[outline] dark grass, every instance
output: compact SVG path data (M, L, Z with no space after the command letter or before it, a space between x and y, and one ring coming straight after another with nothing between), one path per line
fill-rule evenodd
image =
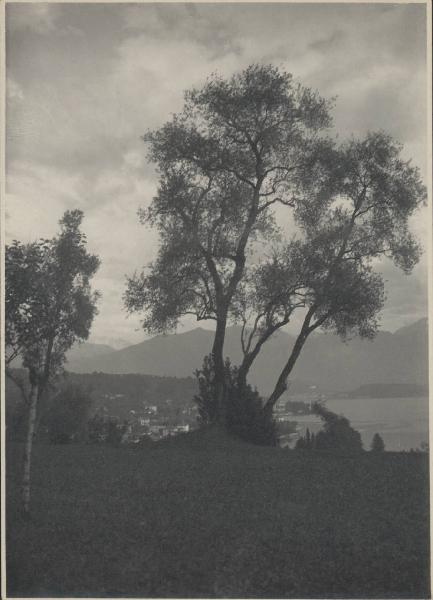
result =
M7 583L9 596L97 596L180 597L407 598L430 598L429 583L428 460L426 455L386 453L379 457L368 453L357 458L314 455L250 446L212 432L185 436L147 448L115 448L99 445L35 446L33 473L32 520L25 522L19 512L18 500L22 445L9 445L7 499Z

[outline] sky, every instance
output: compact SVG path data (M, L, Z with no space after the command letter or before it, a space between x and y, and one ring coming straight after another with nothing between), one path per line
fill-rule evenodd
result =
M157 189L157 176L140 137L148 130L159 127L183 107L183 91L202 84L213 71L227 77L253 63L271 63L292 73L301 83L318 90L323 97L337 97L333 113L335 133L343 140L351 135L362 136L369 130L385 129L404 145L404 156L418 166L425 181L427 171L426 44L425 4L274 4L266 2L253 4L212 3L208 4L154 3L126 4L6 4L6 65L7 87L5 228L7 241L15 239L25 242L56 235L59 220L66 209L81 208L85 214L83 229L87 235L89 249L100 256L102 263L93 285L103 293L89 341L120 347L145 339L138 316L127 316L122 302L127 277L154 258L158 243L157 233L139 224L137 210L150 202ZM392 331L427 315L427 260L425 255L409 277L385 261L378 266L386 281L388 299L382 315L382 328ZM427 207L412 218L412 229L426 247L430 220ZM191 319L185 319L178 331L185 331L198 325Z

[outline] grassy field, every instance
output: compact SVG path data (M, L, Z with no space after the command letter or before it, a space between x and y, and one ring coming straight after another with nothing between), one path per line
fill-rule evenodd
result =
M429 597L428 459L426 455L386 453L380 457L366 453L358 458L309 455L276 449L255 447L213 434L192 434L147 448L114 448L101 445L35 446L33 472L32 521L23 521L18 508L22 445L9 444L7 529L8 595L29 596L246 597L308 598L343 597L408 598Z

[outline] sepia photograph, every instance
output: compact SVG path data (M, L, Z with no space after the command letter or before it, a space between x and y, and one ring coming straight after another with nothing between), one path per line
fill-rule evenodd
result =
M431 575L429 455L429 338L432 287L431 110L431 4L426 1L314 2L91 2L4 2L2 242L2 598L130 598L431 599Z

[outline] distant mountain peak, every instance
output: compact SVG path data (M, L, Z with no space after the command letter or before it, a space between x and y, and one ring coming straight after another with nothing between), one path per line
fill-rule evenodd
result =
M425 333L428 334L428 317L424 317L414 322L404 326L396 330L394 334L398 336L403 335L407 335L413 333L421 334Z
M379 332L374 341L355 338L345 344L335 335L313 334L307 341L290 379L304 382L308 385L315 385L323 391L346 391L355 389L362 385L380 383L384 381L397 384L412 384L427 385L428 377L427 350L427 319L421 319L416 322L401 328L393 334L389 332ZM69 355L68 370L80 373L98 372L126 374L131 373L145 374L163 377L191 377L202 364L204 356L211 352L214 331L201 327L174 334L159 335L119 350L114 350L108 346L85 343L75 348ZM264 394L271 391L294 342L294 335L280 330L279 336L273 336L265 346L256 361L249 380ZM233 365L239 364L242 357L239 325L227 328L224 355L230 357Z

